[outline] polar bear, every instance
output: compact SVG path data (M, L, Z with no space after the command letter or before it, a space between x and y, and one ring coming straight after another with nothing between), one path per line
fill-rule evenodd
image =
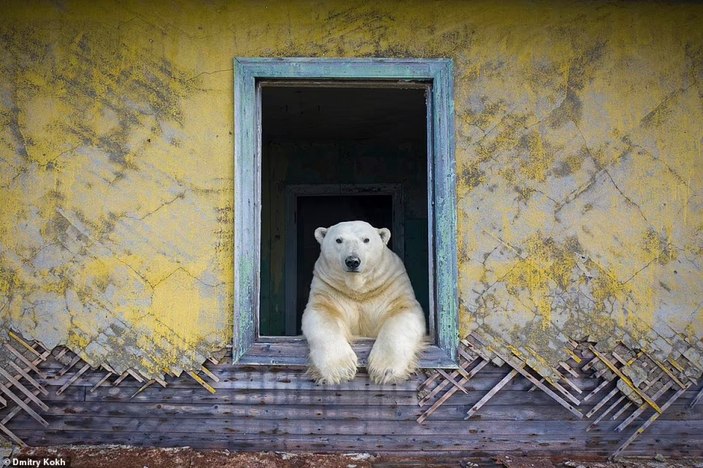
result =
M419 352L424 348L425 321L422 309L416 298L404 266L399 257L387 247L391 234L387 228L378 229L364 221L347 221L327 228L318 227L314 234L321 247L321 253L315 264L308 302L302 318L302 331L309 345L310 375L320 383L338 383L353 379L357 369L357 357L350 344L355 336L376 338L368 359L368 372L375 383L395 383L406 379L416 369Z

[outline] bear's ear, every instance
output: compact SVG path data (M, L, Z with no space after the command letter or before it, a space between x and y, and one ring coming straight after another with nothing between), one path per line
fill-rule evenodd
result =
M314 233L315 237L319 244L322 244L324 238L326 234L328 229L323 227L318 227L315 231Z
M391 233L389 229L385 228L380 228L382 229L377 229L379 236L386 246L387 245L390 239L391 235Z

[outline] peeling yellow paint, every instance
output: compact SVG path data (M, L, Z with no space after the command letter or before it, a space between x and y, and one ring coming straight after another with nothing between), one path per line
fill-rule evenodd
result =
M129 367L151 377L198 369L203 359L232 340L233 132L232 58L237 56L396 57L450 57L455 63L456 156L461 334L479 328L499 342L530 351L529 360L546 376L569 352L565 339L630 340L665 355L700 345L703 332L701 259L703 254L703 97L703 7L695 4L542 2L404 2L235 2L180 2L70 2L62 6L14 2L4 5L0 28L0 260L0 324L50 344L66 344L93 365L107 363L120 372Z

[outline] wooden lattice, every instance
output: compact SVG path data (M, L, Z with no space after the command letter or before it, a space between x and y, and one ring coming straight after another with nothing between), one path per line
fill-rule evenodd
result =
M0 362L0 412L4 415L0 421L0 430L5 437L21 446L27 445L7 427L8 423L23 410L44 427L48 427L49 423L38 413L41 411L48 411L49 407L40 398L48 395L47 384L60 387L55 391L58 396L82 378L88 377L96 371L105 373L89 391L94 392L101 386L111 384L117 386L130 377L143 384L131 397L132 399L154 383L164 387L168 384L162 379L146 379L132 369L119 373L106 364L93 372L88 372L92 368L81 357L63 346L48 350L38 342L27 341L13 332L8 333L10 340L3 344L5 361ZM218 382L219 378L202 365L199 370L184 372L210 392L215 394L215 389L206 382L206 378ZM213 363L217 363L216 359L210 358Z
M637 429L624 440L612 454L613 458L618 456L670 406L697 382L685 370L691 363L682 363L671 360L660 362L642 350L632 350L621 344L609 353L600 352L590 343L573 343L573 349L567 350L570 358L560 364L557 379L540 377L526 362L519 350L510 348L511 355L496 350L477 334L473 334L461 341L459 355L460 367L452 371L438 370L428 377L419 387L419 404L423 410L417 421L422 423L457 391L467 393L469 380L474 377L491 362L501 367L507 363L510 371L468 410L465 419L469 419L512 380L520 375L534 384L530 391L541 390L577 417L592 420L586 431L604 426L607 416L613 422L611 430L621 433L635 421L646 417ZM576 382L585 378L596 379L595 388L585 395ZM692 407L703 398L702 388L688 407ZM583 413L582 407L590 408L587 413Z

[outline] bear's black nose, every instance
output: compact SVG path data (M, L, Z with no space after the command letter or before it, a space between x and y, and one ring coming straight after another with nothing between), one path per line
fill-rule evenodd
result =
M345 259L345 263L348 269L352 271L357 270L360 264L360 260L358 257L354 256L350 256Z

